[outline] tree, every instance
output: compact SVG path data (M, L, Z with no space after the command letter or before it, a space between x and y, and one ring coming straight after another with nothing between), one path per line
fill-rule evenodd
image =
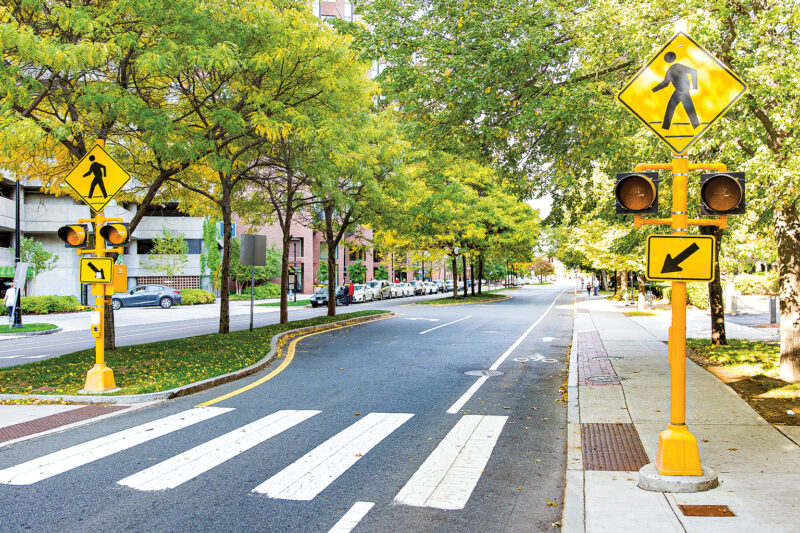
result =
M147 269L156 272L163 273L166 277L173 278L183 273L184 269L188 262L188 247L184 235L174 233L166 228L162 228L162 234L154 239L154 245L147 257L142 260L143 266Z
M207 272L210 278L212 289L216 292L219 288L219 283L220 255L217 240L218 232L216 222L209 219L204 219L203 224L203 242L204 252L201 256L201 273Z
M351 280L355 283L365 283L366 267L361 260L359 260L354 262L349 265L349 276Z
M32 283L31 292L35 294L35 287L36 279L40 274L51 271L56 267L59 257L51 252L47 251L41 242L34 239L35 238L22 237L21 242L20 257L22 262L27 262L29 265L29 270L32 274ZM16 252L12 247L11 254L15 256Z
M382 264L377 267L375 272L374 279L379 280L388 280L388 272L387 268L383 265Z
M280 252L273 245L266 249L265 254L265 266L252 267L248 265L242 265L240 261L241 243L240 238L232 237L231 258L231 278L236 284L236 290L237 294L241 293L242 288L250 283L252 278L256 282L264 282L279 276L280 272ZM251 267L253 270L251 274Z
M316 279L320 282L327 283L329 278L329 269L327 261L323 262L320 262L317 273Z
M553 264L549 261L545 259L538 259L534 261L532 266L534 274L539 277L540 282L544 282L544 277L553 274L555 271Z

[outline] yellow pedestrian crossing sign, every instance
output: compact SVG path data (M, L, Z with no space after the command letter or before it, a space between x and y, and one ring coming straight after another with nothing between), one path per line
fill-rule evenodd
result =
M103 209L124 186L130 179L130 175L99 145L95 145L78 163L69 173L65 179L66 183L70 186L93 211L98 212Z
M647 237L645 278L652 281L662 280L667 281L696 281L709 282L714 279L715 249L715 240L713 236L685 236L651 235Z
M114 260L109 257L83 257L80 259L79 272L79 279L80 283L93 284L111 284L113 281L113 268Z
M685 33L679 32L634 76L618 95L618 100L649 128L676 153L682 153L688 148L743 95L747 86L733 71Z

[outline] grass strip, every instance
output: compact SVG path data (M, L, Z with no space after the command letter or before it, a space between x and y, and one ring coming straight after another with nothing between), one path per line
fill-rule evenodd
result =
M115 394L139 394L167 390L244 368L260 360L268 353L273 336L291 330L359 317L389 313L381 310L365 310L331 317L324 316L255 328L253 332L246 330L235 331L228 334L213 334L120 347L106 354L106 364L113 369L116 383L122 389ZM4 368L0 368L0 394L75 394L84 386L86 373L95 361L95 349L87 349L42 361Z
M310 304L310 300L306 300L288 301L287 304L290 307L298 306L297 307L305 306ZM255 304L258 306L280 306L280 302L269 302L267 303Z
M59 327L53 324L43 323L32 323L30 324L24 324L22 328L14 328L4 325L0 326L0 334L15 334L19 333L43 331L53 330Z
M485 293L481 295L475 295L459 296L456 300L451 296L426 301L416 302L416 305L445 305L487 302L507 299L508 297L501 294Z

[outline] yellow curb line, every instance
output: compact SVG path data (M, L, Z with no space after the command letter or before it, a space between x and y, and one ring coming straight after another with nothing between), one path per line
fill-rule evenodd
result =
M396 315L378 316L373 320L359 322L355 324L344 324L323 329L319 331L308 333L296 338L290 342L284 361L274 370L266 376L250 384L226 394L205 402L199 404L194 407L204 407L212 405L257 387L273 378L282 372L292 361L295 353L295 349L298 342L309 337L323 333L370 322L391 318ZM278 344L278 350L283 342L283 341Z
M438 306L468 305L473 304L490 303L499 302L513 298L510 296L506 296L498 299L483 300L466 302L460 302L441 304L426 304L420 303L408 304L406 305L413 306L419 305Z

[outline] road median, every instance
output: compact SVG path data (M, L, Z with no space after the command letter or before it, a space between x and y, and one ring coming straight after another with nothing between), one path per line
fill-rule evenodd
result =
M33 399L89 403L132 403L174 398L203 390L250 375L268 366L275 357L278 342L286 336L385 318L394 315L388 311L366 310L333 317L319 317L282 324L274 324L255 329L252 333L246 330L232 332L226 335L214 334L122 347L107 355L108 364L113 368L120 392L109 395L78 395L77 391L83 387L85 374L94 358L94 350L83 350L43 361L0 369L0 400L18 400ZM264 350L268 344L271 348L265 355Z

